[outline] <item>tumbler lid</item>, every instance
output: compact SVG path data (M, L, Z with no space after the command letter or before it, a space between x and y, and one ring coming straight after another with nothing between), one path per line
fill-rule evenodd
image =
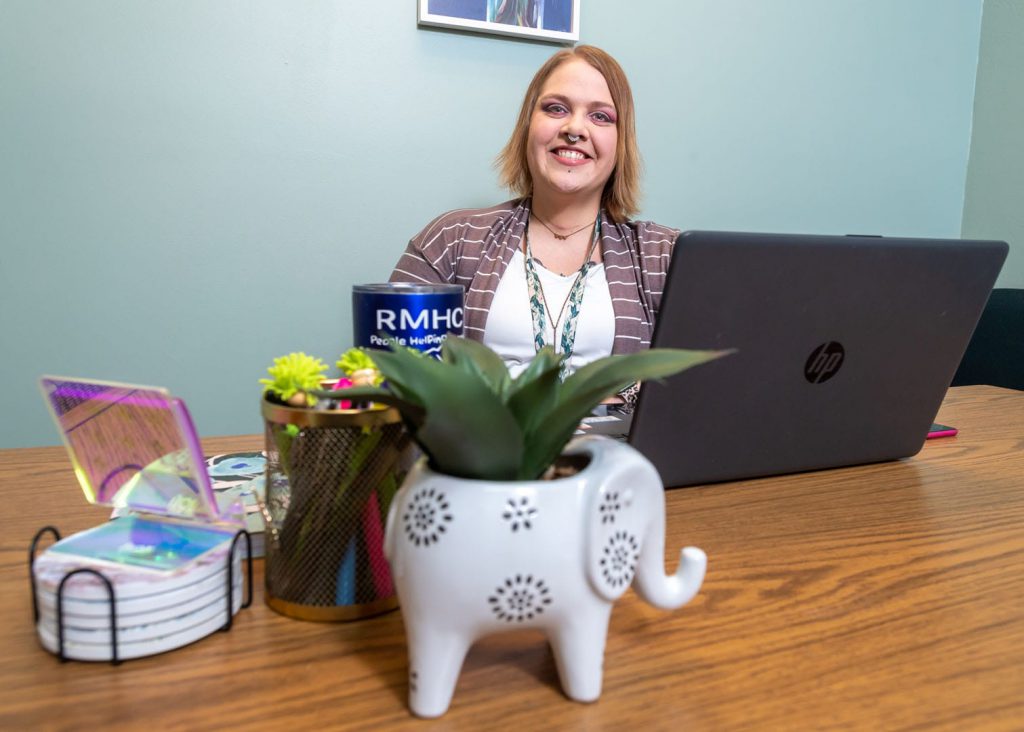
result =
M373 283L353 286L353 293L374 294L463 294L465 290L462 285L454 284L399 283Z

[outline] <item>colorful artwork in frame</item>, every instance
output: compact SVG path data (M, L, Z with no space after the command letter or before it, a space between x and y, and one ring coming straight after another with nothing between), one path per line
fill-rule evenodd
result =
M547 41L574 43L579 40L579 14L580 0L418 0L418 24Z

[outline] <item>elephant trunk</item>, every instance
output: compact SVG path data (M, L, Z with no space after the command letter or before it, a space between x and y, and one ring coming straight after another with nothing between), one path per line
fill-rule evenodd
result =
M586 560L591 588L609 603L619 598L630 583L641 597L650 604L662 609L676 609L690 601L698 593L704 578L707 562L706 554L696 546L682 549L679 566L673 575L666 576L664 568L665 536L665 495L663 485L655 467L633 448L604 438L584 437L577 444L583 450L589 450L594 459L588 469L601 480L588 494Z
M634 584L634 588L645 601L656 607L668 610L678 608L690 601L698 592L702 584L707 564L706 554L697 547L686 547L681 550L679 566L673 575L665 576L663 564L663 542L653 542L643 548Z

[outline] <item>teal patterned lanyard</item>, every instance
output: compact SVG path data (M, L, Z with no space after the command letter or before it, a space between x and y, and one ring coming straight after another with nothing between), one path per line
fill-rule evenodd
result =
M578 318L584 294L587 275L596 263L591 260L600 237L600 216L595 220L591 244L567 296L552 325L553 334L557 334L559 323L562 322L560 343L555 350L565 356L561 367L560 378L564 380L569 375L568 364L574 348ZM540 351L546 344L546 333L547 323L552 317L534 261L527 228L525 235L525 250L524 265L533 327L535 350Z

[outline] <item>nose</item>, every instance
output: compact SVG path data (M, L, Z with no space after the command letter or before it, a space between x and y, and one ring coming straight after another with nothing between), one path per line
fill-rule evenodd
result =
M586 134L585 115L581 113L576 113L566 119L565 125L563 126L562 133L567 137L573 138L572 143L581 139L586 139Z

